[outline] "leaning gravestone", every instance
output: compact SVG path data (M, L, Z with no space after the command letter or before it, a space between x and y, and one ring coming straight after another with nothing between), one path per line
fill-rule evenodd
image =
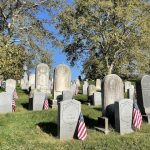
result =
M129 99L122 99L124 100L116 101L115 104L115 127L116 131L117 131L122 135L126 133L130 133L133 132L132 127L132 121L133 105L133 100Z
M67 100L65 101L61 101L58 106L58 135L60 139L65 139L63 140L72 139L75 135L75 133L77 128L78 120L80 115L81 109L81 103L79 101L73 100Z
M36 89L44 93L50 94L50 91L48 83L49 83L49 68L47 64L42 63L38 65L37 64L36 73Z
M93 94L93 100L92 104L95 106L100 105L102 104L102 100L101 96L102 98L101 92L96 92L94 93Z
M89 85L87 90L88 100L91 104L93 100L93 93L96 92L96 88L95 85Z
M54 108L57 103L57 101L63 100L62 99L62 91L69 90L70 90L71 86L71 72L69 67L64 64L61 64L57 66L54 71L54 98L53 102L54 106Z
M32 110L42 110L43 108L44 101L45 99L45 95L46 97L45 93L36 91L34 91L33 98L33 107L29 107L32 108L34 109Z
M109 74L111 75L107 75L104 79L103 88L104 88L103 90L104 94L102 100L102 101L103 114L105 114L105 110L110 107L110 109L113 104L114 106L114 102L120 100L124 98L124 95L123 84L122 80L118 75L114 74Z
M100 79L96 79L96 90L99 91L101 90L101 80Z
M126 81L125 84L125 92L129 91L127 90L130 89L131 83L130 81Z
M1 93L0 94L0 113L5 113L12 112L12 101L13 97L11 93L3 92Z
M137 90L136 94L137 92L137 102L143 117L147 119L145 120L149 121L147 122L150 123L150 76L148 75L144 75L142 78L141 82L137 82L136 88Z
M16 86L16 80L12 79L8 79L7 81L6 79L6 92L13 92L15 90Z

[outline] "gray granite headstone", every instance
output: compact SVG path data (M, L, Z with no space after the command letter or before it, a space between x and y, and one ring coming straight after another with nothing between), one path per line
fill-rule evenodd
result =
M81 103L79 101L73 100L65 100L67 101L62 101L58 103L58 137L61 139L67 140L68 139L72 139L74 137L77 126L78 121L81 110Z
M43 106L46 94L42 92L34 91L33 98L33 110L42 110L43 108Z
M63 98L63 100L69 100L73 98L73 94L71 90L67 90L62 92Z
M120 133L122 135L124 134L133 132L132 127L132 121L133 105L133 100L129 99L123 99L119 101L116 101L115 104L115 127L116 131Z
M94 106L101 105L102 105L102 100L101 96L102 98L101 92L97 92L93 93L93 104Z
M144 75L142 78L141 82L137 82L136 88L137 92L136 91L137 95L137 102L143 117L143 118L147 120L150 125L150 75Z
M3 113L12 112L12 101L13 97L11 93L3 92L1 93L0 94L0 113Z

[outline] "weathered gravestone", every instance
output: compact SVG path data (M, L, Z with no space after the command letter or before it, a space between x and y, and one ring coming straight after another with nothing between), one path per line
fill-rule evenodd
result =
M71 89L70 90L72 91L73 95L77 95L78 93L78 87L75 82L71 85Z
M46 94L42 92L36 91L34 91L33 96L33 102L30 102L29 106L30 105L29 107L34 110L43 110L43 106Z
M69 67L63 64L61 64L57 66L54 71L54 98L52 106L53 104L54 108L56 104L57 106L57 101L63 100L62 99L62 91L69 90L70 90L71 86L71 72Z
M11 93L3 92L1 93L0 94L0 113L3 113L12 112L12 101L13 97Z
M125 84L125 92L129 91L127 90L130 89L131 83L130 81L126 81Z
M83 88L83 95L87 95L88 82L86 81L84 81Z
M6 79L6 92L11 92L11 93L15 90L16 86L16 80L12 79L8 79L7 81Z
M109 74L111 75L107 75L104 79L103 92L104 95L103 96L102 102L103 114L105 114L105 110L109 108L110 106L110 109L113 104L114 106L114 102L120 100L124 98L124 95L123 84L122 80L118 75L114 74Z
M128 90L128 98L133 100L135 96L134 94L135 94L134 86L132 84Z
M31 74L29 77L29 87L32 87L30 88L35 89L35 74Z
M102 103L102 97L101 92L96 92L94 93L93 94L93 100L92 104L95 106L103 104Z
M73 100L65 100L67 101L62 101L59 103L58 104L58 137L61 139L66 139L64 140L71 139L75 136L75 134L77 127L79 117L81 110L81 103L79 101Z
M80 80L78 79L77 78L75 82L78 87L80 87L81 83L80 85Z
M88 100L91 104L93 100L93 93L96 92L96 88L95 85L89 85L87 90Z
M150 76L148 75L144 75L142 78L142 80L136 83L136 87L137 93L136 91L137 97L137 101L138 105L143 117L144 117L145 120L146 118L146 122L147 120L149 124L150 122Z
M50 91L48 83L49 83L49 68L47 64L42 63L38 65L37 64L36 73L36 89L44 93L50 94Z
M100 79L96 79L96 90L99 91L101 90L101 80Z
M73 94L71 90L67 90L62 92L63 102L65 100L69 100L73 98Z
M115 104L115 127L116 131L120 133L122 135L126 133L129 133L133 132L132 125L132 121L133 105L133 100L129 99L123 99L119 101L116 101Z

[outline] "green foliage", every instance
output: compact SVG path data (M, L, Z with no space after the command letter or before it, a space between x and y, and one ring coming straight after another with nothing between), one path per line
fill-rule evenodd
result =
M74 5L67 6L58 16L58 22L57 27L66 40L63 41L64 48L64 52L66 52L69 60L73 64L81 58L86 58L86 61L84 65L84 71L86 75L91 76L90 74L91 70L94 71L93 78L96 78L96 73L98 73L100 77L107 74L113 73L117 73L120 75L137 75L142 74L149 71L150 50L150 36L149 38L150 30L149 31L150 23L150 3L140 0L129 0L125 1L121 0L107 0L109 1L101 0L76 0ZM104 74L99 71L100 70L104 71ZM92 68L93 69L89 69L92 65ZM87 65L89 67L87 70Z
M25 49L28 54L28 58L30 58L26 63L28 66L28 68L32 67L36 65L40 62L45 62L50 65L51 65L52 61L52 56L50 52L48 52L47 47L51 42L55 42L55 40L52 33L45 26L48 24L52 24L52 20L53 16L52 10L56 9L57 8L59 4L59 0L54 1L52 0L44 0L40 1L30 0L22 1L24 0L8 0L6 1L0 1L0 30L1 35L8 38L7 43L16 43L21 45L26 48ZM44 13L46 17L42 16Z
M22 77L23 73L23 66L27 59L28 59L27 55L28 56L25 50L22 46L18 45L10 44L8 45L0 45L0 55L1 53L0 62L0 75L3 76L4 80L7 79L12 78L17 80L18 78L18 80Z

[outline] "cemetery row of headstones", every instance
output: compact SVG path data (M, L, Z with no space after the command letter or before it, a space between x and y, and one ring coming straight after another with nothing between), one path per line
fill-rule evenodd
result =
M25 72L21 84L22 89L27 90L31 87L29 103L29 107L34 110L42 110L44 102L46 97L51 94L51 90L53 89L53 98L51 103L51 107L53 108L58 106L58 129L59 137L67 139L73 137L75 133L78 120L81 110L81 103L73 99L73 95L75 95L78 91L78 87L81 85L79 80L71 84L71 72L68 66L61 64L56 67L54 72L54 76L53 80L49 81L49 67L45 64L39 64L36 69L36 74L30 75L29 80L26 71L28 69L24 68ZM88 81L84 81L82 90L84 95L87 95L87 102L96 105L102 105L102 117L98 117L98 127L95 128L102 131L106 133L110 132L108 131L109 124L115 127L116 131L120 132L120 134L128 133L133 132L132 122L133 108L133 101L135 98L135 90L133 85L129 81L125 82L125 87L120 77L114 74L106 76L101 83L100 79L96 79L96 85L89 85ZM138 81L136 85L137 97L137 102L141 112L144 118L145 117L149 123L150 121L150 76L145 75L139 83ZM6 81L6 92L0 94L0 100L1 98L0 107L0 112L12 112L12 94L16 87L16 81L11 79ZM124 99L124 92L128 94L128 99Z

